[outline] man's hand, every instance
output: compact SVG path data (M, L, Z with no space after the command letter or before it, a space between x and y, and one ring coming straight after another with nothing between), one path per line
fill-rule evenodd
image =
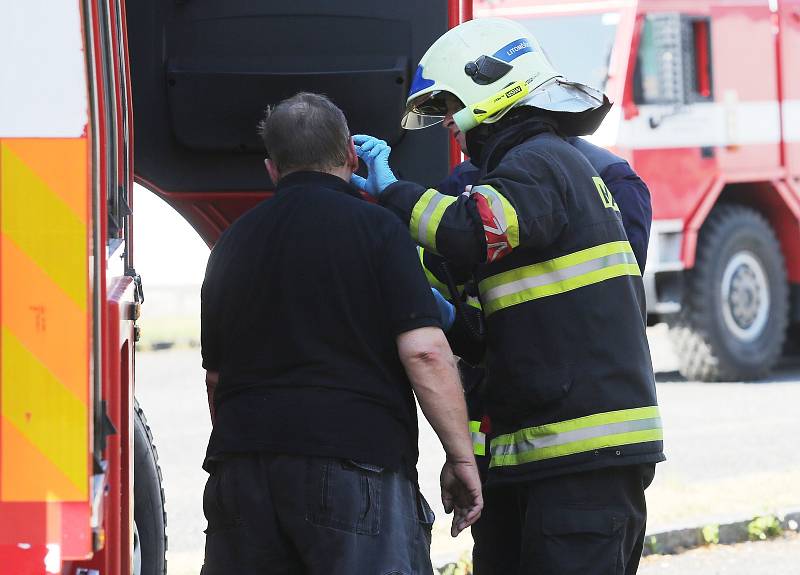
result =
M398 180L389 166L388 161L391 149L385 141L366 135L354 135L353 139L358 157L362 159L367 166L369 174L366 179L355 174L351 175L351 183L375 197L379 196L385 188Z
M450 535L455 538L462 530L476 522L480 516L483 506L481 486L478 470L474 458L462 461L446 461L441 471L440 480L442 495L442 502L446 513L454 512Z

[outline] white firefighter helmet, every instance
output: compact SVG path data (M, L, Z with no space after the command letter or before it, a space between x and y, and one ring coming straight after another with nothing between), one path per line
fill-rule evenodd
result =
M445 33L424 54L414 76L407 101L402 126L407 129L419 129L440 123L447 113L446 104L448 94L455 96L465 107L453 116L462 132L466 132L479 124L496 122L512 108L525 105L555 112L584 113L596 109L601 118L591 118L592 114L582 114L592 132L607 111L603 93L586 85L570 82L555 70L536 39L528 29L513 20L501 18L485 18L465 22Z

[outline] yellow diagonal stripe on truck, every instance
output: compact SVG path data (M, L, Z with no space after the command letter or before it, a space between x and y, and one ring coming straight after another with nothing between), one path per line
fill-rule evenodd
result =
M0 502L87 502L91 446L89 442L89 382L91 313L89 275L89 235L90 189L87 139L83 138L38 138L0 139L0 350Z
M7 420L59 470L75 485L80 501L86 498L88 489L87 474L87 455L89 448L87 420L87 406L62 385L60 381L25 348L12 332L3 327L1 336L3 361L0 370L3 384L0 402L2 417ZM4 488L4 501L14 500L14 494L6 493ZM24 463L19 461L15 474L24 471Z
M89 363L87 356L88 343L87 322L87 312L81 309L68 295L4 234L0 234L0 277L5 279L2 286L2 310L0 314L3 326L11 331L30 352L58 378L61 383L83 402L87 402L88 390L87 386Z
M0 149L0 173L3 193L0 202L0 230L10 238L49 276L58 284L81 309L86 309L87 303L88 260L87 255L87 232L86 225L70 206L49 188L43 179L20 159L9 144L3 143Z

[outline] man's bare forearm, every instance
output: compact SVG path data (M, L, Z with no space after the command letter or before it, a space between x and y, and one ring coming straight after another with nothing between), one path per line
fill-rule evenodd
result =
M398 336L398 346L400 357L423 412L441 441L449 460L458 461L473 459L471 439L469 434L467 412L460 380L453 355L441 330L434 328L421 328Z

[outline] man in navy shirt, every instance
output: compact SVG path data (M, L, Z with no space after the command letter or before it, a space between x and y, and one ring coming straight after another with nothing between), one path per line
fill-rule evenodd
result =
M277 185L276 194L238 219L221 237L210 256L202 291L202 353L214 423L204 466L210 475L202 501L208 524L203 575L242 573L253 575L278 573L331 574L432 572L429 551L433 515L417 485L417 412L413 394L442 442L447 458L441 474L442 499L447 513L454 509L452 536L478 520L482 506L481 488L470 439L462 390L452 354L441 329L439 314L406 228L386 209L364 201L349 181L358 161L343 113L324 96L301 93L268 110L262 126L269 174Z

